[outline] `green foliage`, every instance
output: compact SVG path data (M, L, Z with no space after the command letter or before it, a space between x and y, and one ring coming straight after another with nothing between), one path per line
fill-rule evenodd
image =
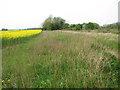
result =
M63 29L69 29L70 27L69 23L65 23L63 26Z
M88 22L90 23L86 24L86 28L85 26L86 30L90 29L91 30L95 29L94 23Z
M99 24L90 22L86 24L84 22L83 27L83 29L90 30L100 29L101 28Z
M99 24L95 23L93 23L94 25L94 29L100 29L101 28Z
M82 24L71 24L70 26L71 30L82 30Z
M116 23L112 23L114 24L103 25L103 27L101 28L106 29L118 29L118 24Z
M75 30L82 30L82 24L78 24L75 26Z
M2 31L8 31L8 29L2 28Z
M60 17L54 17L54 18L51 16L49 16L45 21L43 25L43 29L46 30L56 30L65 29L65 27L68 27L68 24L65 23L65 20Z
M52 21L50 20L46 21L44 23L44 28L48 30L50 30L52 25Z
M75 30L75 28L76 24L71 24L70 27L71 30Z
M58 30L63 29L64 23L65 25L65 20L60 17L54 17L53 21L53 25L52 30Z
M72 24L71 26L72 30L88 30L100 29L100 28L99 24L90 22L89 23L85 24L87 23L79 24ZM90 32L91 31L89 31L89 32Z
M51 17L50 15L44 22L43 26L43 30L51 30L53 19L52 15Z

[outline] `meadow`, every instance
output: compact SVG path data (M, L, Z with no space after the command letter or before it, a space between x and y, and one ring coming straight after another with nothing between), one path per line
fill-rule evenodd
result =
M105 33L87 32L79 32L65 31L42 31L42 32L33 37L31 37L27 39L21 39L25 41L23 42L18 42L20 40L14 40L17 41L16 45L12 40L11 44L6 44L7 40L4 44L4 39L2 42L4 46L2 50L2 87L5 88L88 88L118 88L118 68L119 70L118 61L118 34Z

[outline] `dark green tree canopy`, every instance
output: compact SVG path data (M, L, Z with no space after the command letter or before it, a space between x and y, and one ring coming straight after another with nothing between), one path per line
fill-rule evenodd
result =
M2 31L8 31L8 29L2 28Z
M86 25L86 29L88 30L89 29L93 30L95 28L94 23L90 22L87 24Z

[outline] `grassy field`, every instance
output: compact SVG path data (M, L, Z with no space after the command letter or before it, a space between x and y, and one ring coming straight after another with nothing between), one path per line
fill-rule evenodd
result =
M25 42L16 45L8 46L2 50L2 75L3 83L2 81L3 88L13 88L11 87L18 88L70 88L84 88L88 87L91 88L95 87L100 88L113 88L113 87L117 88L118 86L118 35L115 34L105 33L81 32L71 32L63 31L65 32L57 31L44 31L35 37L31 38Z

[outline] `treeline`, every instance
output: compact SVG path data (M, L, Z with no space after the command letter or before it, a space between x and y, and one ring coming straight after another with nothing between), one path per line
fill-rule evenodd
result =
M117 23L106 25L100 26L99 24L91 22L87 23L79 24L72 24L66 23L66 20L60 17L53 17L50 15L44 22L42 26L42 29L45 30L66 30L64 29L69 30L94 30L99 29L97 30L104 29L117 29L118 27Z
M119 24L117 23L112 23L114 24L103 25L102 28L105 29L118 29Z
M2 31L8 31L8 29L2 28Z
M115 29L117 30L119 25L119 30L120 28L120 24L116 23L105 25L101 26L97 23L89 22L90 23L76 24L72 24L66 23L66 20L60 17L53 17L50 15L43 23L41 28L34 28L20 29L18 30L40 30L38 29L47 30L100 30L98 31L104 30L106 33L106 29L108 31ZM2 31L8 31L8 29L3 28Z
M41 30L43 28L28 28L26 29L18 29L21 30Z

